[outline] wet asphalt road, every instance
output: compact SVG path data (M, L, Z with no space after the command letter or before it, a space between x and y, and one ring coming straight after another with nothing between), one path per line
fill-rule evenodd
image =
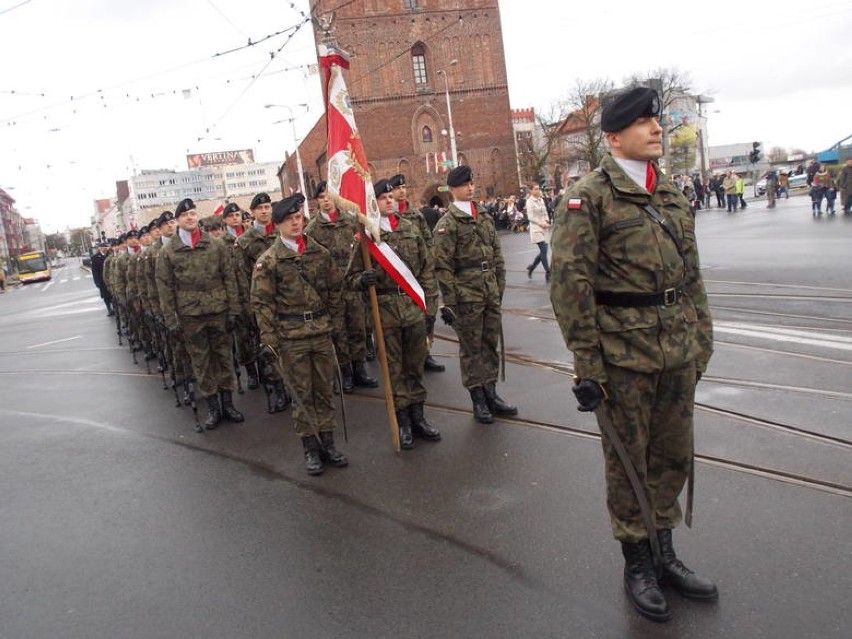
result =
M696 526L676 532L676 545L690 566L718 580L722 598L710 606L669 597L676 619L661 626L636 616L621 591L619 547L610 537L604 503L600 449L593 420L575 411L568 388L571 359L555 327L541 271L528 281L524 268L535 253L526 235L503 236L509 274L504 323L510 360L501 393L521 407L520 419L481 426L471 421L467 394L460 386L452 332L440 326L435 352L449 371L429 376L429 419L443 430L444 440L398 456L391 449L380 392L347 396L350 468L307 477L288 415L267 416L262 390L236 397L248 421L196 436L188 407L178 409L157 375L147 375L121 347L87 273L72 261L55 272L54 282L13 290L0 299L0 638L209 637L847 637L852 617L846 602L851 588L852 467L850 463L852 406L852 218L811 220L806 199L794 197L768 212L760 202L733 216L716 210L698 213L698 237L716 325L716 354L698 392Z

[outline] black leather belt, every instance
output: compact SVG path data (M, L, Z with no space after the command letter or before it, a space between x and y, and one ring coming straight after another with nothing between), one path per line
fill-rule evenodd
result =
M324 309L316 311L311 311L295 314L291 314L277 313L277 320L300 320L305 322L309 322L317 318L325 316L328 312Z
M391 288L386 288L376 289L376 295L395 296L403 296L407 295L406 291L400 287L395 287Z
M456 269L455 273L458 274L459 273L471 271L481 271L483 272L491 270L493 265L490 261L482 261L479 265L475 266L463 267Z
M675 304L680 300L683 295L683 289L679 288L669 288L662 292L646 294L642 293L626 293L602 291L595 292L595 299L597 304L616 307L639 307L662 306L670 306Z

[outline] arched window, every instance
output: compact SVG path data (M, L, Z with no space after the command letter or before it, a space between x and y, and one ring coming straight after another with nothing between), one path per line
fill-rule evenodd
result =
M426 66L426 61L425 48L422 43L418 43L413 46L411 50L414 79L416 85L426 84L428 81Z
M425 126L422 129L422 141L425 143L432 143L433 139L431 127Z

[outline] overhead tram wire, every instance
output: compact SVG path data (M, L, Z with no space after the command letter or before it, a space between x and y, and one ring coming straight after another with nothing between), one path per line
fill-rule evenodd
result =
M66 100L41 107L0 120L0 124L4 124L33 115L58 108L131 85L153 78L168 74L253 47L278 36L291 32L284 44L289 41L292 37L304 24L304 18L302 22L265 36L256 41L250 39L246 44L172 67L145 75L110 86L105 89L98 89L76 96L72 96Z

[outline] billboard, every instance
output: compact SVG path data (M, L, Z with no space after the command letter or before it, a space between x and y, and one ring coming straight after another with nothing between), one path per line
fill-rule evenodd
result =
M187 160L188 168L192 169L207 166L237 164L254 164L253 150L249 149L237 150L218 152L191 154L187 154Z

